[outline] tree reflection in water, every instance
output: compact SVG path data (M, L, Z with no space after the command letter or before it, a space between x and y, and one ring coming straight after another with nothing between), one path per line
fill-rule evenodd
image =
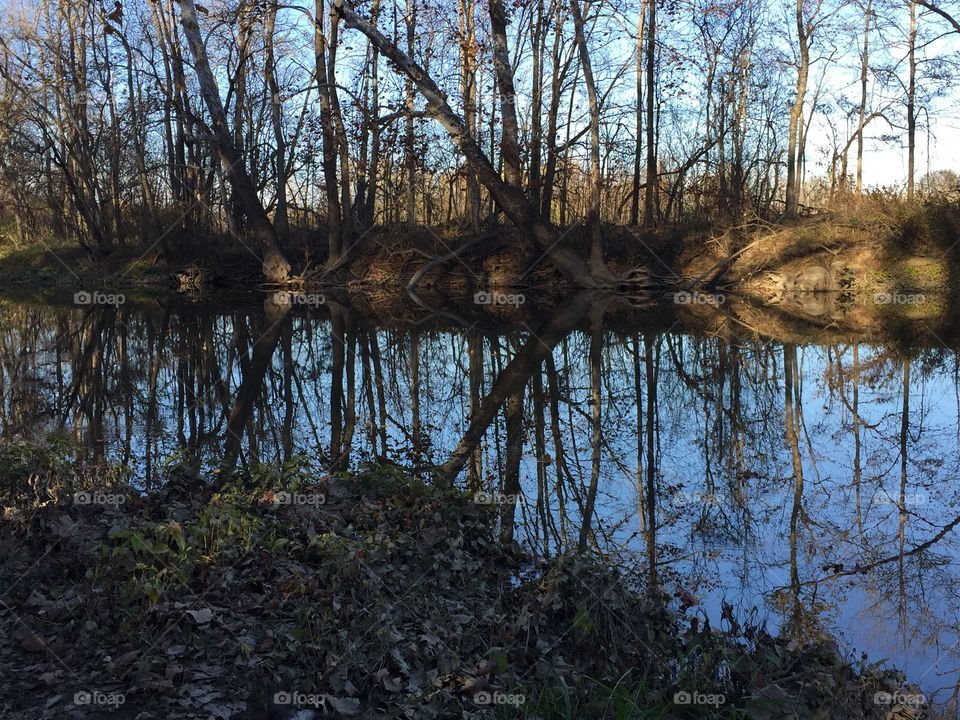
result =
M198 478L223 465L286 461L298 454L320 468L340 470L365 462L396 462L437 483L461 485L500 503L501 538L518 540L539 555L587 546L643 568L650 584L678 594L717 624L727 602L740 614L755 612L800 639L834 631L852 647L906 668L910 679L933 689L956 682L959 569L956 565L960 434L957 354L943 344L905 350L845 338L829 346L783 343L756 336L718 337L684 328L650 311L641 327L612 327L605 322L606 300L578 294L535 324L454 326L445 318L405 326L382 324L333 301L322 308L226 311L197 306L70 310L5 305L2 314L2 432L8 439L66 430L78 442L87 462L125 464L138 485L155 488L174 464Z

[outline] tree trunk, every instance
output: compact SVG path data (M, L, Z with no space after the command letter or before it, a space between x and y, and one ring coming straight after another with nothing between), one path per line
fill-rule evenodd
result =
M256 188L256 180L250 167L246 165L248 154L245 144L244 121L244 111L247 107L247 70L250 58L249 47L252 41L253 32L250 14L250 9L245 0L241 0L237 11L238 25L237 58L235 75L228 80L234 91L232 136L234 144L241 162L251 176L251 182ZM227 216L230 232L237 237L241 237L246 226L246 215L245 204L231 185L229 196Z
M351 179L349 152L346 131L341 110L336 82L336 55L339 44L339 15L331 5L330 12L330 40L327 50L328 67L327 71L329 98L335 144L340 166L340 204L342 219L339 260L342 261L347 250L346 243L352 234L351 195Z
M379 180L380 148L379 86L379 50L371 42L370 94L371 98L370 117L370 157L365 196L362 200L362 212L361 221L366 228L374 225L376 206L376 191ZM380 0L374 0L371 9L371 22L375 27L379 18L380 6Z
M531 108L529 176L528 194L533 208L540 208L541 197L542 118L544 46L546 24L543 3L538 3L535 17L531 23L532 65L532 87Z
M476 55L478 51L475 34L475 0L460 0L461 66L460 80L464 106L464 121L467 132L476 140L477 134L477 100ZM480 229L480 187L475 170L468 163L465 169L465 215L470 228L475 232Z
M489 191L497 203L521 232L526 233L566 277L581 287L596 287L609 281L605 278L594 278L586 269L583 262L568 249L555 246L556 232L543 223L521 190L504 182L463 124L463 120L454 113L434 81L393 43L368 22L359 17L343 0L334 0L335 6L341 14L347 26L359 30L380 48L382 54L413 80L426 100L429 111L450 136L458 149L477 172L478 179Z
M656 39L656 0L647 0L649 19L647 31L647 56L646 60L647 78L647 93L646 97L647 111L647 124L646 139L647 143L646 162L646 187L644 211L644 223L648 228L656 225L655 208L655 194L657 179L657 167L655 133L655 73Z
M501 505L499 509L500 522L499 537L501 544L509 545L513 542L517 499L521 491L520 478L520 468L523 452L523 434L524 391L522 387L519 391L509 396L504 404L504 412L507 447Z
M405 96L406 111L405 124L405 158L406 180L405 196L406 214L406 225L411 226L416 222L415 203L416 164L415 149L414 120L414 82L409 76L406 81ZM416 0L407 0L406 29L407 53L410 58L414 58L415 42Z
M290 264L276 245L276 235L254 186L233 143L216 82L210 66L205 47L201 39L194 0L177 0L181 10L181 23L192 54L202 97L211 116L214 148L225 173L250 220L250 228L260 248L263 257L262 272L265 278L271 282L284 283L290 278Z
M590 206L587 216L587 222L591 237L591 255L590 260L591 270L597 277L606 267L604 260L601 230L601 191L600 120L599 102L593 75L591 62L584 32L584 22L578 0L570 0L570 6L575 28L575 37L579 52L588 96L590 111L591 157L590 182Z
M560 49L563 24L561 10L562 3L557 3L557 10L555 22L554 40L552 50L551 92L549 105L546 136L547 142L547 155L541 200L540 213L547 222L551 222L552 210L552 201L555 182L557 159L557 135L559 107L562 91L562 80L566 73L566 66L561 66Z
M868 0L865 12L863 43L860 81L861 87L861 95L859 112L857 147L856 194L860 195L862 191L862 176L864 143L863 136L867 98L867 90L869 63L869 39L872 8L872 0Z
M273 38L278 5L276 0L270 0L267 4L264 17L264 49L265 53L264 66L265 81L270 97L271 119L275 143L274 158L274 172L276 179L276 206L273 223L278 235L285 236L289 229L286 186L287 179L286 146L282 123L283 98L280 93L276 75L274 44Z
M339 262L343 247L343 213L348 212L350 208L342 208L338 191L337 168L337 153L331 101L331 84L328 74L328 46L323 23L324 13L323 0L316 0L315 5L314 49L315 53L315 71L318 87L322 143L322 165L327 206L328 254L326 265L331 269Z
M907 103L908 144L908 159L907 198L908 202L913 202L915 191L915 159L916 137L916 71L917 67L916 56L917 19L915 0L911 0L910 5L909 63L909 77Z
M799 140L802 131L803 117L803 107L805 98L809 66L808 33L803 15L803 0L797 0L796 9L796 21L800 54L795 99L791 109L788 139L788 145L785 216L790 217L796 216L799 205L799 163L800 159Z
M519 187L521 182L517 116L516 115L516 95L506 35L506 14L502 0L489 0L489 11L493 41L493 65L500 101L502 121L501 138L501 157L504 178L508 185Z
M635 82L636 86L636 109L635 116L636 128L635 132L636 142L634 155L633 182L630 218L630 224L635 226L639 224L639 212L641 184L641 175L643 164L641 139L643 123L643 94L642 90L643 66L643 42L645 30L645 20L647 12L647 4L651 0L643 0L638 17L637 29Z

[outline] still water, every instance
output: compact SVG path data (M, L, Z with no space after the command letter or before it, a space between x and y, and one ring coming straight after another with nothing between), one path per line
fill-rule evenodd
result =
M174 475L215 473L226 457L242 464L300 460L320 470L349 468L365 462L394 462L425 478L449 478L501 506L501 532L542 557L584 545L658 580L696 614L719 626L726 611L803 639L830 633L846 654L899 666L929 695L952 692L960 666L960 527L960 390L956 346L931 335L921 342L839 337L807 343L793 333L788 342L747 330L717 332L651 307L614 321L610 305L579 296L554 309L469 317L446 312L389 318L343 302L265 311L258 302L220 307L172 302L104 309L4 304L0 310L1 418L3 438L14 441L63 431L77 440L88 463L123 466L137 487L157 487Z

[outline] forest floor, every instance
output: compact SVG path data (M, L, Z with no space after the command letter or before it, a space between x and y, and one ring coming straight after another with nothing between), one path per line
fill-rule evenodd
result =
M906 686L900 673L844 658L831 638L780 639L724 610L723 628L711 628L678 577L666 575L652 592L642 567L585 555L566 555L542 562L499 540L495 508L458 491L439 490L389 467L367 467L352 475L315 478L295 462L231 477L203 478L175 464L162 486L148 494L72 466L61 441L1 447L0 604L0 718L241 719L344 717L371 718L831 718L888 720L929 717L918 688Z

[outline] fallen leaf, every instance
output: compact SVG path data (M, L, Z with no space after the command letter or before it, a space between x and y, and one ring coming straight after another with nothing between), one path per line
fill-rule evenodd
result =
M139 654L137 650L132 650L122 654L113 661L114 666L121 667L131 664L136 659Z
M41 652L45 649L46 645L43 639L38 636L30 633L21 640L21 647L28 652Z
M198 625L203 625L210 622L213 616L212 610L208 608L204 608L199 610L188 610L187 613Z
M360 702L358 698L339 698L329 695L324 695L325 702L330 704L333 709L337 712L346 715L356 715L359 711Z

